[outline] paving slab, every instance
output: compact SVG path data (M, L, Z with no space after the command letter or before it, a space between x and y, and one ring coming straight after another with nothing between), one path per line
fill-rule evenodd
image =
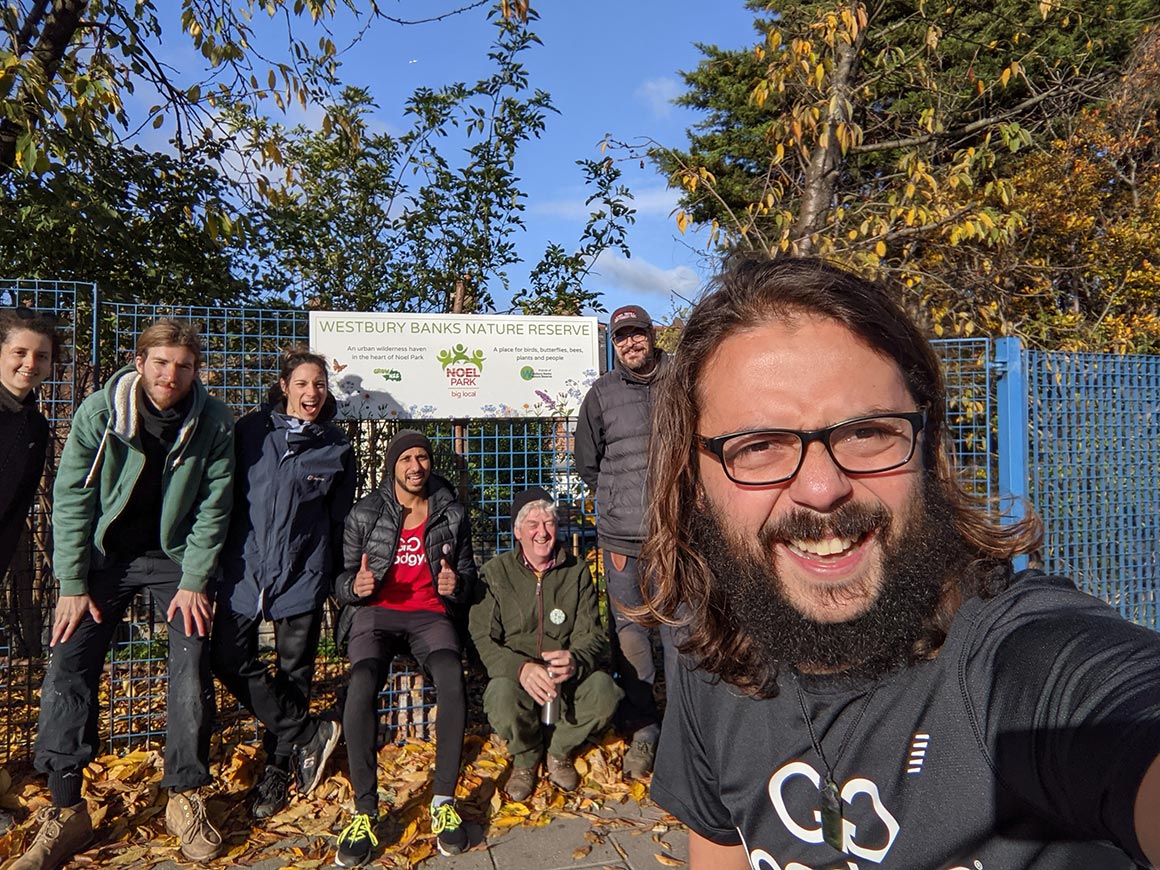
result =
M578 868L605 867L627 868L618 850L606 839L592 843L584 837L593 830L593 824L588 820L576 818L557 818L547 825L534 828L516 827L495 838L489 839L489 848L496 870L578 870ZM580 857L573 857L578 849L583 853Z
M610 833L609 838L617 848L630 870L655 870L666 865L659 857L688 863L688 843L687 832L683 830L670 830L654 831L648 827L614 831Z

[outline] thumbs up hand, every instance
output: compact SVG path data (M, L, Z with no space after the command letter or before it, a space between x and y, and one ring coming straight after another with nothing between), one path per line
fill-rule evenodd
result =
M450 596L454 594L457 584L457 574L450 566L446 558L440 559L440 570L437 576L437 591L440 596Z
M355 574L354 582L352 587L354 594L360 597L367 597L374 591L375 585L375 574L369 569L368 557L365 551L362 556L359 571Z

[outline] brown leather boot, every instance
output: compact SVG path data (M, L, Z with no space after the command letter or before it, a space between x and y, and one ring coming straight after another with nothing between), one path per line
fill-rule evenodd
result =
M20 858L10 864L8 870L54 870L71 859L93 840L93 832L86 802L82 801L70 807L48 807L39 811L36 817L41 826L31 845Z
M200 863L207 862L220 855L222 847L222 837L208 819L203 798L195 790L181 793L171 792L166 808L166 823L167 831L180 839L181 852L188 861Z
M571 759L565 756L550 754L547 757L547 769L549 781L565 791L572 791L580 784L580 777Z

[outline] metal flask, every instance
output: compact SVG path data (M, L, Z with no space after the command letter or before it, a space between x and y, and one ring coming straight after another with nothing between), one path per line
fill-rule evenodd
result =
M559 717L560 707L560 697L557 693L556 697L551 699L541 707L541 720L543 725L548 726L555 725Z

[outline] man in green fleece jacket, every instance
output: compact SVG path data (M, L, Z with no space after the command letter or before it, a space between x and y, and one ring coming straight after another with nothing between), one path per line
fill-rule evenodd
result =
M546 727L541 722L541 707L558 698L560 713L547 739L547 771L550 782L567 791L576 788L580 780L570 754L592 735L598 735L608 726L623 694L605 669L609 653L608 632L600 625L596 588L587 565L577 561L557 540L556 506L548 492L536 486L515 495L512 506L512 527L516 548L492 559L482 568L482 599L469 612L470 633L490 678L484 694L484 709L494 730L507 741L514 760L506 789L512 800L523 801L535 791L537 769L544 747Z
M233 494L233 417L226 405L209 395L197 377L202 355L199 336L190 324L161 319L144 330L138 340L134 365L119 370L102 390L88 397L75 413L54 486L54 572L61 586L51 636L52 652L44 682L35 752L35 768L46 774L54 805L41 811L38 837L9 870L55 870L92 840L91 818L81 794L82 772L98 751L98 682L115 630L138 593L148 591L167 613L169 643L165 775L160 785L171 790L166 812L167 830L179 839L186 860L205 863L221 852L221 837L208 820L199 788L212 782L207 765L214 703L207 648L212 606L205 589L226 536Z

